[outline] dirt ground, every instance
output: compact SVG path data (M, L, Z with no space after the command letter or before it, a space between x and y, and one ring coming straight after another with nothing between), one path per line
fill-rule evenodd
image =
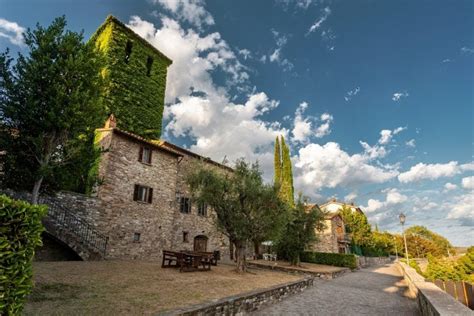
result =
M234 266L221 264L206 272L181 272L172 268L162 269L160 263L156 262L124 261L101 261L97 262L66 261L62 262L34 262L34 278L35 286L28 300L24 311L25 315L133 315L154 314L175 308L217 299L224 297L288 282L301 278L301 276L262 270L252 270L248 273L240 275L233 271Z

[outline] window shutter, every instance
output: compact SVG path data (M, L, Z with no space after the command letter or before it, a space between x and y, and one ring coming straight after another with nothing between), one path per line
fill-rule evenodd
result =
M153 192L153 188L149 188L148 191L148 203L152 203Z
M141 146L139 150L139 156L138 161L142 162L143 160L142 161L143 157L143 147Z
M139 200L138 199L139 186L137 185L134 186L134 191L133 200L135 201Z

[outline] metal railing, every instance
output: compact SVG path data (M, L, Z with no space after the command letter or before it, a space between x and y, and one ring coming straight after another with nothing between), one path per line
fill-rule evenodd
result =
M40 197L39 203L48 205L48 217L60 228L75 235L81 243L96 250L105 257L107 248L108 237L98 232L95 227L83 220L60 204L48 197Z
M98 232L95 227L80 218L70 210L55 201L49 197L40 197L38 203L48 205L48 211L45 220L49 221L57 230L60 229L72 234L82 244L99 252L104 258L107 250L108 237ZM0 190L0 194L5 194L15 199L20 199L29 201L29 195L15 192L9 190L4 192Z

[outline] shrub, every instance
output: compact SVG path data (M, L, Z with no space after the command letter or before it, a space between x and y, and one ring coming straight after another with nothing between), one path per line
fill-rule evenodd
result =
M47 210L46 206L32 205L26 202L22 201L13 200L4 195L0 195L0 315L17 315L21 313L25 299L32 289L32 263L35 247L41 245L41 234L43 227L41 220Z
M351 268L352 269L357 269L357 260L355 255L353 254L326 253L316 252L303 252L301 256L301 261L304 262L322 264Z

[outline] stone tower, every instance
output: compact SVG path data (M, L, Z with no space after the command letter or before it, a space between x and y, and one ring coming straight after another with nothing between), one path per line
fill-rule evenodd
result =
M103 100L107 113L113 113L117 118L118 125L117 127L145 137L158 139L161 134L167 71L168 66L173 62L149 43L113 16L108 16L104 23L99 27L91 39L97 49L104 55L104 66L102 74L104 80L103 89Z

